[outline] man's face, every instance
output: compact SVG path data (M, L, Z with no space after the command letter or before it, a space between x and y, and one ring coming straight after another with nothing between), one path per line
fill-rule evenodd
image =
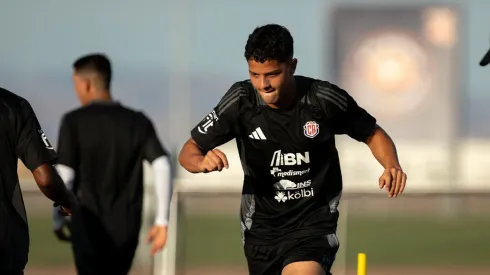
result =
M292 83L296 66L296 59L291 59L290 61L281 63L273 60L269 60L262 63L252 60L248 60L249 72L251 82L253 86L258 92L266 104L270 105L273 107L277 107L276 105L281 95L281 91L291 91L291 89L284 89L288 84Z
M82 105L86 105L90 100L90 85L88 79L81 76L75 73L73 73L72 78L75 92L79 100Z

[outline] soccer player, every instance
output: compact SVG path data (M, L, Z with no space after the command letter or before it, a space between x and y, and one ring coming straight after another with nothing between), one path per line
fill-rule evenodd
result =
M18 159L22 161L27 168L32 171L35 181L44 195L63 207L63 211L68 214L70 208L76 204L76 200L73 194L67 190L64 184L53 166L57 158L56 154L41 128L34 111L27 100L7 90L0 88L0 161L1 165L0 172L0 274L11 275L21 275L28 261L29 243L29 235L27 217L19 183L17 171Z
M379 181L379 188L385 188L391 198L395 198L403 192L407 177L400 166L394 143L371 115L359 106L347 92L331 83L302 76L295 75L297 60L293 56L293 38L285 27L274 24L257 27L249 37L245 47L245 57L248 64L250 79L234 83L207 117L191 131L191 138L185 143L179 155L179 163L188 171L194 173L217 171L230 167L226 156L216 147L235 138L244 172L244 181L241 206L241 225L244 248L250 274L257 275L292 274L313 275L330 274L330 270L339 246L336 231L339 214L337 209L342 189L342 182L338 153L335 146L335 135L346 134L358 141L365 142L384 169Z
M61 122L58 147L59 161L58 171L67 184L77 196L80 202L80 210L72 213L70 224L71 242L78 274L110 274L114 275L127 274L130 269L138 243L142 217L143 195L143 159L149 160L153 168L158 203L156 219L148 237L152 244L152 255L160 250L166 242L169 217L169 207L172 191L170 176L170 161L166 151L161 145L151 121L143 113L129 109L112 99L110 89L112 72L110 60L104 54L90 54L81 57L73 63L73 75L74 89L82 106L64 115Z

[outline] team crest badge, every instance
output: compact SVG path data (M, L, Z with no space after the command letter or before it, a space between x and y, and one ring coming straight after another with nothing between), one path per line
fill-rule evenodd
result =
M309 138L313 138L318 135L319 131L319 124L314 121L307 121L303 127L304 129L304 135Z

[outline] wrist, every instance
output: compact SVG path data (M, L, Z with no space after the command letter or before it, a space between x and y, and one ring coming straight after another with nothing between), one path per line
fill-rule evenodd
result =
M395 169L398 170L402 170L401 166L398 164L393 164L385 166L385 170Z

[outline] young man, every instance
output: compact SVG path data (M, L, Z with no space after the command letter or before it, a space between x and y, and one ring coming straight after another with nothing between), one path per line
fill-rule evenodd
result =
M244 172L244 182L241 209L241 224L244 247L250 273L254 275L292 275L299 274L306 275L329 274L339 245L335 234L339 214L337 208L341 196L342 184L338 154L335 145L334 135L345 134L368 145L374 156L385 169L379 180L379 188L386 188L391 198L402 194L407 177L399 165L395 146L389 136L376 124L376 120L357 104L347 92L328 82L294 75L298 61L293 56L293 39L287 28L273 24L256 28L249 37L245 49L245 57L248 63L250 80L235 83L208 116L191 131L191 137L182 148L179 157L180 164L191 173L219 171L229 166L226 156L215 147L235 138L237 143Z
M60 125L58 150L59 156L59 173L78 197L80 202L80 210L73 212L70 223L71 239L78 274L106 274L121 275L129 272L138 242L142 215L143 195L143 159L148 160L153 167L158 205L156 221L149 235L149 241L153 241L152 254L160 250L166 242L169 216L169 207L172 191L170 176L170 160L158 138L151 121L141 112L134 111L112 100L110 89L112 71L110 62L106 56L99 54L91 54L82 57L75 62L73 76L74 88L82 107L65 114ZM59 236L63 234L54 232Z
M70 208L77 203L72 193L68 191L56 171L52 166L56 160L56 154L42 130L33 109L27 100L4 89L0 88L0 161L1 165L0 176L0 274L11 275L21 275L28 261L29 243L29 235L27 218L19 183L17 172L18 159L21 159L28 169L32 171L35 181L45 196L61 205L68 213Z

